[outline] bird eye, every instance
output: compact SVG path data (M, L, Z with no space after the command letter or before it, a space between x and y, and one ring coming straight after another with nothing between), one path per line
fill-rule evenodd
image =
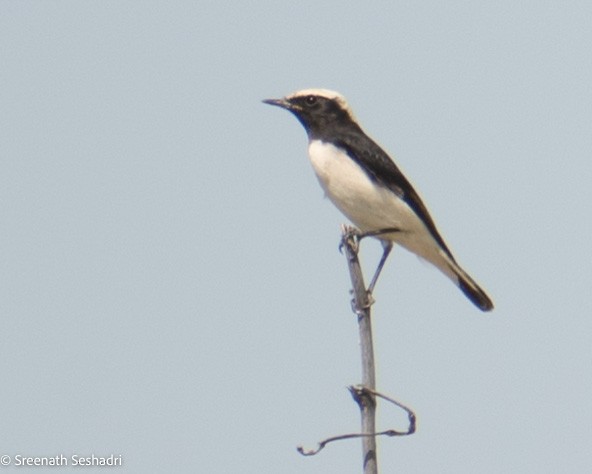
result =
M317 103L317 97L313 95L310 95L306 97L305 101L307 105L311 106Z

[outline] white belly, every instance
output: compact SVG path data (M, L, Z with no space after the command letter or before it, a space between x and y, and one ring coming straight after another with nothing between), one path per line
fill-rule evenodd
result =
M336 207L362 231L367 231L396 228L401 231L384 237L390 240L397 242L418 255L431 261L438 260L439 247L424 224L406 203L389 190L373 182L357 163L344 152L333 145L319 140L312 140L309 145L309 156L318 179L326 194Z

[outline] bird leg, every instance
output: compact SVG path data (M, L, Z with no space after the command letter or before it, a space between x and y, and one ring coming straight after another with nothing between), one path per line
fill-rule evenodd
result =
M375 285L381 272L384 265L393 247L393 243L391 241L387 241L381 240L381 243L383 247L383 253L379 262L376 270L369 286L368 285L367 293L372 294Z
M393 228L388 228L372 231L361 233L358 234L358 240L361 240L362 238L369 237L378 237L378 236L390 233L398 232L402 231L398 228Z
M401 231L397 228L387 228L373 231L361 232L354 227L343 225L342 228L344 235L340 244L339 247L341 253L346 240L351 240L349 241L355 245L354 250L357 254L359 244L364 237L378 237L382 235ZM383 253L380 260L367 291L369 295L371 295L384 265L393 247L392 241L388 240L380 240L383 247Z
M388 240L380 240L383 247L383 255L382 255L370 284L367 290L368 294L372 294L376 283L384 265L393 247L392 241ZM366 232L358 236L358 241L365 237L378 237L381 235L401 231L397 228L386 228L378 230Z

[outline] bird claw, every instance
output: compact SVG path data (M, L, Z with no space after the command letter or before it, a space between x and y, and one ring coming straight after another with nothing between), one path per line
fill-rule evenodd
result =
M343 223L341 227L342 233L342 237L339 244L339 252L343 254L343 249L345 245L349 245L356 254L359 249L359 243L361 234L359 230L355 227L344 224Z

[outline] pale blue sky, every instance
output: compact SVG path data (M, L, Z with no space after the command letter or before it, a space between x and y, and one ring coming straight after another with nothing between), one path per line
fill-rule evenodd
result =
M361 443L345 440L308 459L296 454L295 446L359 429L359 414L345 387L360 381L356 321L349 308L347 263L337 250L342 217L323 196L306 157L306 133L291 115L260 103L304 87L325 87L344 93L367 132L388 150L418 189L457 259L493 297L497 310L484 316L440 273L397 248L377 287L374 320L379 389L416 409L419 430L412 438L380 440L380 472L441 473L584 473L592 466L592 253L590 249L592 180L592 3L584 1L490 2L374 2L370 5L339 2L115 1L4 1L0 3L0 313L0 455L123 454L123 472L360 473ZM385 407L379 413L379 428L403 427L405 418ZM362 258L369 273L381 251L377 242L363 242Z

